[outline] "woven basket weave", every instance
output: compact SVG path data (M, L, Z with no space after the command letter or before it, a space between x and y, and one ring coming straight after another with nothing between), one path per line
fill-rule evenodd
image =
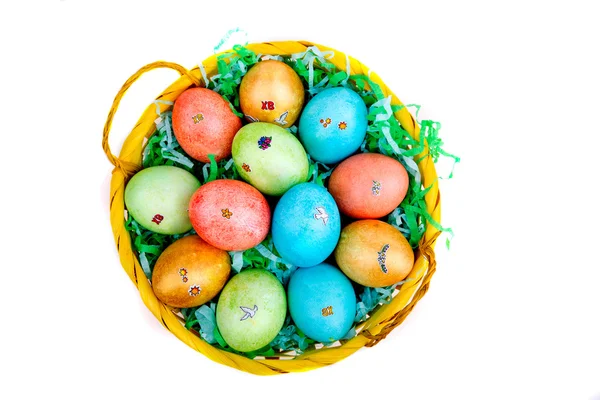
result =
M189 71L177 64L165 62L155 62L142 68L127 80L115 98L104 128L102 146L109 160L114 166L110 189L110 215L112 228L121 263L124 269L138 289L143 302L162 324L183 342L212 360L253 374L266 375L310 370L332 364L345 358L364 346L370 347L376 344L403 321L427 291L436 267L434 247L440 232L431 224L427 224L427 228L415 253L415 263L406 283L402 285L390 303L378 307L365 322L357 326L357 336L334 347L326 347L309 351L294 357L286 355L254 360L215 348L184 327L180 317L170 308L157 299L133 249L129 232L125 228L124 209L124 191L126 183L141 167L143 145L155 131L156 105L150 104L124 142L119 157L113 155L107 142L113 117L125 92L144 73L157 68L170 68L179 72L181 77L168 87L157 99L173 102L184 90L194 86L203 86L200 70L196 67ZM334 55L330 60L339 70L346 70L347 57L344 53L327 47L304 41L279 42L248 44L247 48L258 54L281 55L285 56L306 51L308 47L316 46L322 51L334 50ZM414 158L418 163L424 187L432 186L425 197L428 212L435 221L440 221L441 208L436 171L426 143L424 151ZM405 106L395 113L395 117L413 138L419 140L419 127L410 113ZM370 72L370 80L379 85L385 97L392 95L392 104L401 105L400 101L375 73ZM370 70L356 59L348 57L351 74L368 74ZM217 55L213 55L202 63L209 77L217 73ZM157 103L163 112L170 108L167 104Z

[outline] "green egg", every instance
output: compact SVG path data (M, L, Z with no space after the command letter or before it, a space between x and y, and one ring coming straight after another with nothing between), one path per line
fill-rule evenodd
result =
M242 272L231 279L222 291L217 305L216 318L218 329L225 342L234 349L243 352L255 351L266 346L277 336L283 325L286 316L287 306L285 290L279 280L268 271L260 269L251 269Z
M273 124L261 122L255 122L247 125L240 129L233 140L232 155L237 169L242 178L255 187L264 194L277 196L281 195L293 186L306 181L309 167L306 152L298 139L286 130Z
M183 169L171 166L156 166L143 169L132 177L125 190L125 203L129 214L143 227L157 233L172 235L189 231L192 227L188 214L188 206L191 197L200 186L200 181L190 173Z

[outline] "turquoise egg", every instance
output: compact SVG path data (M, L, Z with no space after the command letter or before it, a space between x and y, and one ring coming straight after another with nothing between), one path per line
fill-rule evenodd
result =
M323 90L309 101L304 110L299 121L299 135L302 142L307 151L313 159L328 164L336 163L346 158L358 150L365 138L367 130L367 108L361 97L350 89L339 87Z
M293 187L283 195L276 206L272 220L272 236L275 247L283 259L292 264L301 267L309 267L321 263L331 255L339 240L341 227L340 214L334 199L325 188L313 183L302 183Z
M352 327L356 312L356 295L350 281L337 267L324 263L316 266L296 270L289 281L288 290L288 303L291 317L298 328L310 338L319 342L333 342L345 336Z
M134 175L126 186L124 199L128 212L134 220L147 229L157 233L171 235L184 233L193 228L188 213L188 205L193 194L200 186L199 180L186 170L172 166L154 166L142 170Z

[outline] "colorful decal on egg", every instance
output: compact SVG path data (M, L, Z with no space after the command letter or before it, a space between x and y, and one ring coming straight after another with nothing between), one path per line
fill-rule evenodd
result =
M381 191L381 184L379 181L373 180L373 184L371 190L373 195L375 196L379 196Z
M190 296L194 296L194 297L200 294L201 290L200 286L196 285L191 285L188 291L188 292Z
M345 130L347 127L347 123L344 121L342 121L338 124L338 128L341 130Z
M222 218L223 217L227 219L231 219L229 218L234 214L227 208L225 209L221 209L222 214Z
M328 221L329 215L328 215L323 207L316 207L317 213L313 215L316 220L322 219L324 225L326 225Z
M157 224L158 225L163 221L164 217L160 214L155 214L152 220L152 222Z
M262 102L261 110L267 110L271 111L275 109L275 105L273 101L262 101L261 104Z
M322 309L322 315L325 317L332 315L333 315L332 305Z
M320 123L324 125L322 126L325 128L327 128L330 123L331 125L331 121L332 122L330 118L325 118L327 119L320 119Z
M245 114L245 118L251 122L258 122L260 121L256 118L255 118L252 116Z
M377 260L382 271L387 274L388 270L386 266L386 254L390 247L390 245L389 244L385 244L380 252L378 252L378 256Z
M240 320L241 321L243 321L249 318L253 318L258 310L258 309L257 305L253 305L255 306L251 309L247 307L241 306L240 307L241 310L245 313Z
M204 117L202 113L198 113L192 117L194 124L197 124L204 119Z
M283 126L285 126L288 122L284 119L286 119L289 113L289 111L285 111L284 113L279 116L279 118L275 119L274 122Z
M258 141L258 145L260 149L265 150L271 147L271 143L272 137L270 137L262 136Z
M183 283L187 283L188 281L187 273L187 269L185 268L180 268L178 272L181 277Z
M245 163L242 164L242 169L247 172L252 172L252 171L249 165Z

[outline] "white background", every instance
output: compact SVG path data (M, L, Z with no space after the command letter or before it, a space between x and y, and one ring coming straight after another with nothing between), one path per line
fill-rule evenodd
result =
M13 0L0 5L1 207L0 307L0 398L131 398L160 399L191 398L308 399L312 398L491 399L600 399L600 264L598 260L599 100L598 22L594 2L428 2L252 1L145 1L143 7L123 2L63 0L32 3ZM102 128L113 98L123 82L141 66L157 60L174 61L191 68L209 55L228 28L245 28L251 41L303 39L330 45L351 54L376 71L404 102L423 105L421 117L441 121L446 149L463 157L452 180L442 182L443 222L456 232L450 252L438 244L438 268L429 292L402 326L376 347L363 350L336 365L308 373L262 378L215 364L184 345L160 325L146 309L118 261L108 218L108 182L112 168L101 150ZM131 89L118 112L110 142L115 152L147 104L178 76L174 71L150 72Z

